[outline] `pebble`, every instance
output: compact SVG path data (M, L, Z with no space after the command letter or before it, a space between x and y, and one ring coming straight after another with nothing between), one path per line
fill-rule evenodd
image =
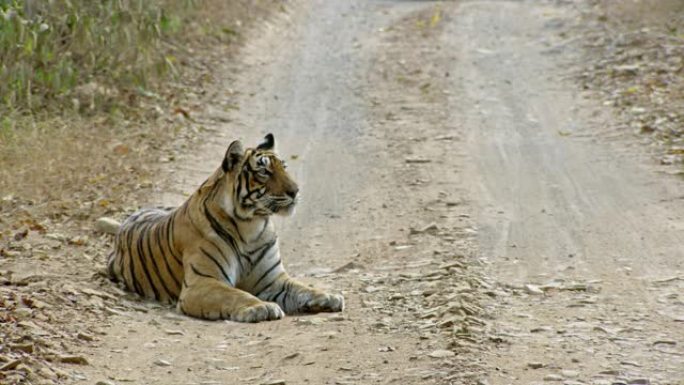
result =
M185 335L185 332L181 330L176 330L168 329L164 331L164 332L169 335Z
M544 364L540 362L531 362L527 364L527 368L528 367L532 369L539 369L544 367Z
M86 358L82 356L72 355L63 355L58 357L59 361L63 363L77 364L80 365L87 365L89 364Z
M526 293L533 295L542 295L545 293L544 292L539 286L530 284L527 284L524 286Z
M89 342L94 340L94 337L91 335L86 333L80 332L78 332L77 337L77 338L85 341L89 341Z
M562 370L561 373L562 376L566 378L575 378L579 376L579 372L574 370Z
M295 320L296 323L300 325L321 325L325 323L326 319L325 318L317 317L309 317L305 318L301 318Z
M286 384L285 380L279 379L278 380L274 380L261 383L261 385L286 385Z
M545 381L562 381L564 380L563 376L556 374L549 374L543 377L544 382Z
M116 385L115 383L111 381L103 380L104 381L99 381L94 385Z
M409 164L426 163L428 163L432 161L429 159L415 157L411 157L409 158L405 158L405 162Z
M447 350L436 350L428 354L429 357L434 358L446 358L455 356L455 353L451 351Z
M154 363L155 365L163 367L167 367L172 365L169 361L162 359L158 359L154 361Z
M373 293L381 290L381 288L373 286L368 286L362 289L362 290L367 293Z

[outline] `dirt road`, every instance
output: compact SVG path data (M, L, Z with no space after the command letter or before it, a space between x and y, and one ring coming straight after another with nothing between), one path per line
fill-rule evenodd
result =
M171 191L161 204L177 204L217 166L228 143L236 137L255 142L267 132L274 132L278 145L302 187L304 198L295 216L278 222L285 264L294 275L345 295L348 308L343 314L288 318L282 321L252 325L186 319L172 310L145 303L132 310L112 314L95 347L83 350L92 363L78 374L87 379L152 384L264 384L353 384L387 383L406 384L455 383L520 384L547 381L574 383L680 384L684 379L684 304L680 295L684 286L684 219L682 183L653 173L642 153L624 140L607 145L600 128L610 115L578 91L569 74L579 57L561 29L573 21L577 10L568 2L490 1L465 2L321 1L302 2L266 28L260 29L243 53L244 66L237 83L217 84L218 96L206 113L224 112L230 90L237 92L239 109L230 113L232 122L210 134L205 145L189 149L177 168L169 170Z
M595 107L562 76L575 66L578 58L566 39L558 38L557 29L572 20L566 17L567 7L507 2L463 4L454 16L459 22L450 25L447 40L456 38L460 78L454 85L454 106L466 136L470 156L466 171L480 227L480 252L491 261L491 275L500 283L516 285L539 284L546 293L538 296L535 287L527 288L528 296L511 298L497 308L497 330L508 343L490 360L501 372L491 378L492 383L526 383L554 378L595 383L681 383L684 379L684 330L681 294L684 250L683 188L680 180L664 178L644 163L643 154L624 141L608 145L600 133L610 116ZM571 282L582 282L575 294L561 289ZM529 369L542 363L542 370Z

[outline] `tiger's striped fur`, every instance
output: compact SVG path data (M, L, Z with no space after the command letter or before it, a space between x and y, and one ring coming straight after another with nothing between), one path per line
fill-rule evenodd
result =
M286 272L281 260L276 233L270 217L274 214L288 214L294 209L298 187L285 170L285 164L274 152L274 138L270 133L264 142L255 148L244 149L239 141L232 142L221 165L184 204L174 210L144 209L130 216L121 226L115 238L114 250L108 259L108 270L111 278L124 284L127 289L145 297L168 303L177 302L178 309L187 315L208 319L227 319L246 322L280 319L286 314L309 312L338 312L344 308L344 297L311 288L291 278Z

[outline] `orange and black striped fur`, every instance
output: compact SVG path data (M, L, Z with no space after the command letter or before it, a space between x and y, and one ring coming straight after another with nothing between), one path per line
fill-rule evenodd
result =
M285 169L285 165L274 152L274 138L270 133L259 146L245 150L239 141L232 142L221 165L184 204L174 210L144 209L130 216L121 226L115 238L115 248L108 261L108 270L111 278L124 284L127 289L146 297L169 303L177 302L178 309L187 315L208 319L230 319L235 321L250 322L279 319L286 314L309 312L339 312L345 307L343 297L311 288L289 277L281 261L276 233L270 217L274 214L289 214L294 210L298 188Z

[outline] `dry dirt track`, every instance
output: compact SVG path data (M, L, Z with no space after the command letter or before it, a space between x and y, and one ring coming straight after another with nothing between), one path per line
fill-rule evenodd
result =
M244 65L238 84L217 84L217 90L237 90L240 109L231 113L232 122L214 133L203 147L190 149L180 168L168 171L175 193L166 194L163 204L176 204L214 168L233 137L253 142L269 131L274 133L280 150L302 186L304 199L295 216L278 222L285 263L294 275L346 295L348 310L340 316L290 317L282 321L253 325L191 320L148 304L144 310L114 316L95 350L85 352L93 364L82 372L87 379L152 384L260 384L282 379L288 384L457 383L525 384L534 382L681 384L684 379L684 306L680 294L684 288L682 183L653 173L624 142L607 146L597 133L607 115L582 98L567 75L577 57L557 30L573 20L575 9L563 1L439 1L303 1L269 27L258 31L243 53ZM221 93L206 114L224 112ZM443 309L460 306L450 319Z

